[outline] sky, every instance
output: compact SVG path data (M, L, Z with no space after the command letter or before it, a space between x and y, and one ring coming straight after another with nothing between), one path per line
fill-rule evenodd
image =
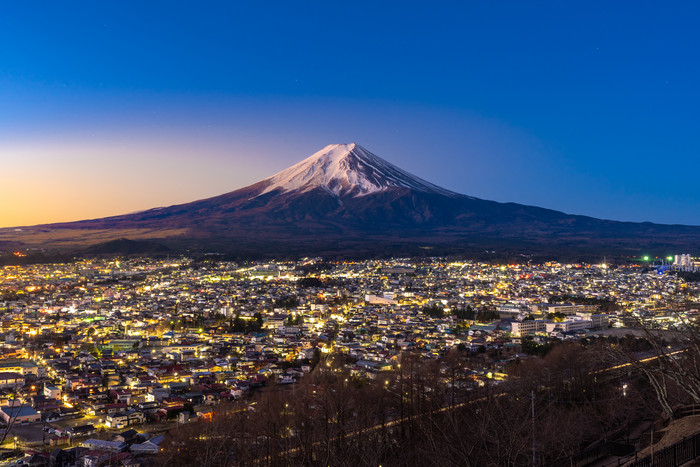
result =
M0 2L0 228L102 217L207 198L246 186L292 165L329 144L355 142L379 156L437 185L479 198L532 205L607 219L700 225L700 116L700 30L697 26L700 2L423 2L119 2L28 2Z

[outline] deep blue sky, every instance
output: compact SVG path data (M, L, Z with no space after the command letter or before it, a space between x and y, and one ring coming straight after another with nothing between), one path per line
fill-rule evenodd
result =
M469 195L500 201L512 201L611 219L700 225L700 191L698 184L700 145L700 3L602 2L456 2L452 4L396 2L208 2L45 2L0 2L0 172L12 174L0 183L0 227L104 216L207 197L236 189L280 170L331 143L356 141L372 152L432 182Z

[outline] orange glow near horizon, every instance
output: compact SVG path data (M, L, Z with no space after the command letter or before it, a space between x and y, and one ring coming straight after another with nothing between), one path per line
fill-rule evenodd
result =
M222 194L243 187L270 174L270 168L262 167L269 159L243 156L244 148L237 154L225 144L212 143L200 145L180 141L154 142L139 141L97 144L69 143L63 141L0 147L0 158L5 176L0 183L0 228L28 226L91 219L123 214L158 207L184 203Z

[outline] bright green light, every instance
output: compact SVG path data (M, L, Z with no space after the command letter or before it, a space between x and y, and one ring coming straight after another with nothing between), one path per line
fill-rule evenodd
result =
M649 256L644 256L643 259L644 261L648 261L649 260Z
M668 261L672 261L673 260L673 256L668 256L667 259Z

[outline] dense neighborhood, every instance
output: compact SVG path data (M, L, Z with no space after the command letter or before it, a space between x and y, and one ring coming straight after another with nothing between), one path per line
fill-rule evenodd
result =
M438 258L335 262L310 257L299 261L235 263L209 257L197 260L182 257L162 259L143 258L82 260L74 263L8 266L0 270L0 314L3 342L0 348L0 416L4 457L21 456L26 465L147 465L171 427L212 418L214 407L274 387L295 386L329 354L343 355L350 375L370 381L396 369L399 355L406 352L426 360L440 358L455 347L476 357L467 377L477 384L507 380L509 362L529 357L551 341L579 340L634 333L639 326L658 330L697 316L700 300L696 288L672 267L656 268L646 262L620 265L598 264L491 264Z

